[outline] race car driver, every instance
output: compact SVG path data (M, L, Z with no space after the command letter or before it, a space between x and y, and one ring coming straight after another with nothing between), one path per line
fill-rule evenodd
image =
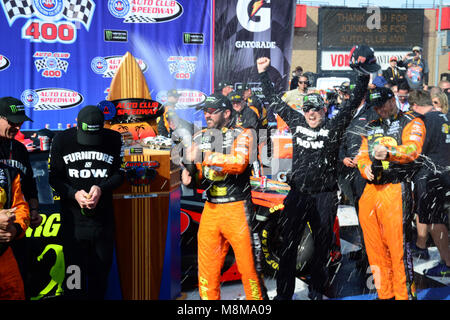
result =
M231 127L233 115L231 101L221 94L214 94L205 100L204 111L207 128L195 135L191 148L187 149L184 169L182 175L182 180L185 185L191 185L196 181L199 188L206 189L207 200L204 207L198 233L198 245L199 291L201 299L216 300L220 299L220 274L226 252L231 244L234 251L239 270L242 275L242 281L247 300L262 300L266 294L262 279L260 275L260 243L257 233L252 230L253 213L251 200L250 175L250 166L254 145L254 138L251 130L240 127Z
M331 119L326 118L326 110L324 102L319 94L306 94L302 105L303 114L293 109L275 94L270 80L266 70L270 63L270 58L262 57L257 60L257 68L260 75L264 94L270 103L271 111L278 114L288 125L293 135L293 149L292 174L288 182L291 188L285 200L283 212L281 254L277 278L277 293L276 300L291 300L294 292L295 284L295 275L298 245L307 221L310 223L314 242L314 252L311 262L311 281L309 285L309 299L321 300L325 292L328 280L328 271L326 267L333 240L333 227L337 210L337 167L339 147L342 136L364 96L370 79L368 73L358 77L350 104ZM366 47L361 50L354 50L355 55L365 61L364 67L375 72L379 67L373 58L373 51Z
M364 237L369 262L377 289L379 299L386 299L407 300L416 298L412 266L412 258L409 246L410 236L409 228L412 216L410 179L417 169L417 165L414 161L421 153L426 132L424 122L418 115L412 112L402 113L396 106L394 93L389 88L376 88L370 90L366 100L369 107L373 107L378 114L380 118L367 124L360 149L356 159L361 175L368 181L359 202L359 217Z

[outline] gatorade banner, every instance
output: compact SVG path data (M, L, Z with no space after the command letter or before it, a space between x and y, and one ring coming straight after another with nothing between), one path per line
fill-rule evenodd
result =
M214 53L214 84L216 88L220 81L228 81L235 83L247 82L253 87L257 86L259 79L255 65L256 58L263 56L271 57L271 67L269 71L277 91L286 90L290 76L290 64L292 52L292 46L296 0L215 0Z
M211 55L212 5L211 0L203 1L174 0L38 0L0 0L0 27L3 45L0 49L0 96L12 96L22 100L26 108L26 113L34 122L24 122L22 130L36 130L46 127L53 130L64 129L75 124L78 111L84 106L90 104L95 105L107 97L108 88L124 54L128 51L135 57L146 79L153 100L165 103L167 90L177 88L181 94L179 104L188 108L203 101L205 96L211 92ZM185 116L192 117L193 113L186 112Z

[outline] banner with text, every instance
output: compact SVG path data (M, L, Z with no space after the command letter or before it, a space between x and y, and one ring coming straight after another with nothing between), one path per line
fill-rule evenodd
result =
M296 1L292 0L257 0L215 0L214 55L214 84L216 88L220 81L227 81L235 84L244 82L249 83L251 87L258 87L259 79L255 66L255 62L258 57L266 56L271 58L271 66L269 72L277 90L286 90L288 86L292 48L295 9Z
M390 56L397 56L400 60L406 53L411 52L413 46L422 46L423 42L424 9L395 9L374 7L360 8L334 7L319 7L318 64L321 72L333 74L335 72L347 72L351 70L348 66L349 52L354 45L368 45L375 50L378 62L383 69L387 68Z
M84 106L90 104L95 105L106 98L109 86L124 54L128 51L135 57L146 79L153 100L164 103L168 90L176 88L181 94L179 105L187 109L201 102L211 90L211 77L212 1L166 0L94 0L0 0L0 27L3 45L0 49L0 96L13 96L21 99L26 107L26 112L35 122L25 122L22 129L39 129L46 127L53 129L63 129L76 123L77 112ZM193 121L194 113L187 111L184 115Z

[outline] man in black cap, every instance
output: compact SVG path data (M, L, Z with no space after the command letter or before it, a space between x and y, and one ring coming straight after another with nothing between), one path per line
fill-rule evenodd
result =
M264 94L270 103L271 111L278 114L286 123L293 133L293 148L292 171L288 182L291 188L285 200L281 223L283 240L280 249L281 254L277 276L277 293L276 300L291 300L294 292L298 248L306 223L310 222L314 243L314 253L311 259L311 281L309 285L309 299L322 299L328 284L328 276L327 263L330 258L330 252L333 240L333 228L338 205L337 192L337 167L339 147L343 134L353 115L366 93L370 73L380 68L373 57L373 51L367 47L363 46L352 50L353 68L363 75L358 78L349 104L332 119L327 118L325 104L321 96L317 94L306 94L302 104L303 114L293 109L276 95L267 71L270 62L269 58L264 57L257 59L257 68L260 75Z
M259 129L259 125L258 116L254 110L250 109L245 100L241 90L239 91L234 91L230 93L228 97L232 104L233 108L235 112L235 121L236 125L241 126L244 128L250 128L255 130Z
M30 227L37 227L42 223L42 218L38 212L38 194L35 180L33 177L33 172L27 150L25 146L14 138L19 131L22 125L26 121L32 121L25 113L25 109L23 103L18 99L11 97L4 97L0 99L0 162L4 163L9 166L17 169L20 173L22 190L30 208Z
M158 117L156 121L158 125L158 135L166 137L171 138L175 130L180 133L180 129L184 133L176 134L176 136L184 136L186 131L192 136L196 130L193 124L183 119L178 116L175 110L176 105L180 96L181 96L176 89L172 89L167 92L167 101L164 105L164 113L162 116Z
M77 119L77 127L70 128L59 133L55 136L52 143L49 161L49 182L61 198L61 209L64 219L64 224L62 231L65 255L69 264L80 266L83 280L81 291L73 289L67 294L76 298L103 299L107 288L108 275L112 262L114 235L114 220L112 198L112 191L121 185L124 176L121 169L122 157L122 139L120 133L103 127L104 123L104 115L98 107L90 105L80 110Z
M232 246L242 278L245 293L247 300L260 300L267 297L261 275L261 247L258 234L252 227L254 216L252 207L250 181L252 157L255 139L252 130L233 126L232 116L233 112L231 102L227 97L216 93L207 98L203 107L207 128L195 135L193 143L186 153L185 164L186 168L182 174L182 181L186 186L197 182L201 188L206 190L207 199L203 211L198 233L198 259L199 291L201 299L216 300L220 299L220 272L230 244Z
M249 84L245 83L240 84L236 85L236 92L239 92L242 96L248 107L254 111L258 118L258 128L267 128L268 123L267 114L267 110L263 102L257 95L253 94L252 90Z
M392 299L401 300L416 299L415 285L413 277L412 258L409 243L411 235L412 202L411 179L417 171L417 166L414 162L421 153L426 131L424 121L412 112L403 112L398 110L394 94L390 89L382 87L370 90L366 99L367 106L374 108L379 117L367 124L359 152L356 158L358 168L362 176L367 182L359 202L359 218L363 232L365 246L375 283L378 283L377 290L379 299Z
M220 93L225 96L227 96L234 90L233 83L232 83L228 81L221 81L223 82L219 82L216 92Z

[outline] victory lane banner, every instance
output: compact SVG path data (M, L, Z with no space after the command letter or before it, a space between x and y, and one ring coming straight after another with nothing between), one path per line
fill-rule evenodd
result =
M187 92L202 92L208 95L211 91L212 73L212 0L201 1L173 0L0 0L0 28L4 45L0 49L0 97L13 96L23 101L26 113L34 122L24 122L22 130L38 130L46 127L52 130L60 130L74 124L79 110L86 105L96 105L107 98L111 82L126 52L131 52L136 59L146 79L151 96L162 104L166 93L172 89L182 89ZM189 121L193 121L194 114L181 113Z

